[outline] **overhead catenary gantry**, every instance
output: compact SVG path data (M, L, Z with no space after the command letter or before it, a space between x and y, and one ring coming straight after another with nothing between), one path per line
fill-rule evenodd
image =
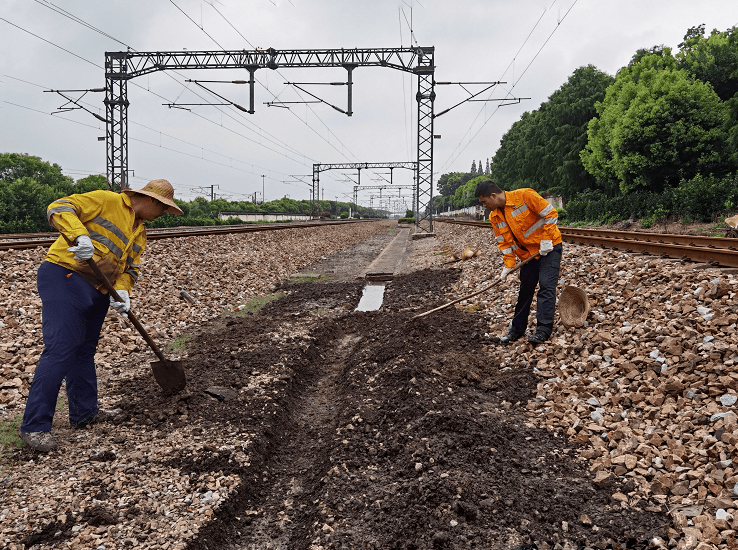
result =
M402 47L398 48L276 50L272 48L265 50L180 51L160 52L105 52L106 83L106 118L107 174L109 184L114 190L128 189L128 112L127 83L131 79L158 71L194 69L245 69L249 71L250 100L248 112L254 113L254 72L259 69L341 67L347 70L349 84L353 70L359 67L385 67L412 73L418 76L417 103L417 160L413 163L415 171L414 211L416 215L416 230L433 232L433 222L431 209L433 166L433 130L435 93L434 88L434 47ZM352 113L352 86L348 86L349 99L348 116ZM312 197L317 198L315 182Z
M361 186L361 170L380 169L390 169L390 185L392 185L393 169L408 169L413 170L414 205L413 210L416 213L418 177L417 178L418 162L407 161L405 162L389 162L367 163L339 163L325 164L317 163L313 164L312 196L316 201L319 194L319 189L320 185L319 181L321 172L332 170L357 170L357 185ZM357 205L357 187L354 187L353 202ZM432 229L432 217L429 221ZM428 203L428 208L430 207L430 203Z
M385 197L389 197L394 191L398 192L398 197L402 196L401 193L402 189L411 189L414 195L415 185L392 185L386 184L388 185L360 186L354 186L353 191L353 202L358 205L358 191L379 190L379 198L382 198L382 192L386 190Z

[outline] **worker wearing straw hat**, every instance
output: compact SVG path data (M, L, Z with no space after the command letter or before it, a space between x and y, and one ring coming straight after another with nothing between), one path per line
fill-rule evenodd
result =
M516 259L525 260L537 254L539 258L533 260L520 267L520 285L515 313L507 334L500 338L500 342L506 344L517 340L525 334L533 297L538 286L536 330L527 340L535 345L545 342L552 334L556 299L556 291L562 254L561 234L557 226L558 214L551 204L532 189L525 188L512 191L504 191L492 181L486 180L479 182L475 193L481 204L490 210L489 220L495 233L498 246L503 255L504 265L499 281L504 281L515 264Z
M137 190L124 190L121 194L104 190L72 195L55 200L47 209L48 220L61 234L49 250L38 270L37 286L42 303L42 326L44 349L35 372L20 430L20 437L35 450L47 452L57 447L51 429L59 390L65 378L70 420L73 427L82 428L92 423L113 418L113 412L99 409L97 399L97 382L94 357L103 322L110 306L124 316L130 307L129 293L139 276L142 253L146 244L145 221L153 220L166 213L181 215L183 211L175 204L173 187L165 179L158 179ZM97 280L86 262L92 257L125 302L117 302L109 297L101 281Z

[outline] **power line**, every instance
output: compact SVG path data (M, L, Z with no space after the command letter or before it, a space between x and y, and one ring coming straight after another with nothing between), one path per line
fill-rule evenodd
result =
M42 2L35 0L38 3L45 7L86 27L87 28L115 41L116 42L129 48L130 46L106 33L98 28L90 24L78 17L56 6L50 2ZM85 61L99 68L103 67L74 53L19 26L9 22L5 19L1 19L32 35ZM170 100L132 81L132 84L166 101ZM244 136L241 136L259 145L279 154L281 153L265 146L264 145ZM299 154L300 153L279 140L285 148ZM190 90L185 85L185 89L190 91L205 101L205 99L194 91ZM269 133L254 125L258 130L263 132L272 137ZM200 117L216 125L217 123L205 117ZM183 85L171 76L168 74L166 75L174 79L178 84ZM260 137L264 137L263 136L257 132ZM233 117L228 116L235 121ZM272 140L266 140L274 143ZM135 49L131 48L132 50L136 51ZM294 159L287 157L294 161Z
M170 3L173 5L203 32L214 42L215 42L221 50L225 49L208 33L204 29L201 25L199 25L185 12L176 4L175 4L173 0L170 0Z
M152 143L138 138L128 137L132 141L143 143L152 146L157 147L186 156L215 164L246 173L255 174L252 168L258 168L262 171L266 171L270 172L269 178L274 181L278 181L271 177L271 173L287 176L288 174L251 164L252 170L246 170L235 167L231 165L208 159L203 156L199 157L190 153L185 152L158 144ZM4 103L46 115L51 116L56 119L60 119L98 130L101 130L98 127L61 116L55 116L43 111L8 101L4 101Z
M39 0L34 0L39 4L50 9L55 12L76 22L81 25L85 26L85 27L106 37L134 51L138 51L133 48L124 42L120 40L105 32L91 24L69 12L60 8L51 2L45 0L42 2ZM257 125L252 123L249 120L249 124L251 124L260 131L256 132L258 136L263 138L262 132L269 136L273 138L278 142L284 147L289 150L299 155L302 154L301 153L280 140L268 132L264 130ZM183 91L189 91L204 101L208 101L199 94L185 86L180 82L175 79L171 74L165 73L168 77L172 78L175 82L183 87ZM144 89L148 92L167 101L169 101L168 99L152 91L148 88L144 88L144 87L132 81L132 84L142 89ZM240 123L230 115L225 115L227 116L236 122L248 128L248 127ZM218 124L211 120L206 117L201 117L204 119L214 124ZM273 140L267 139L267 141L277 144ZM262 144L249 140L259 145L264 146ZM223 110L219 109L218 110L223 114ZM271 150L280 154L282 154L277 151ZM308 159L310 160L314 162L314 159ZM175 7L179 8L175 3ZM175 70L175 74L179 74ZM88 62L92 63L91 61L87 60ZM188 15L187 17L192 20ZM304 157L305 159L305 155L301 155ZM94 65L99 67L99 65ZM243 115L240 116L243 118Z
M574 1L562 18L557 21L557 24L518 78L509 89L506 97L510 95L513 89L519 82L554 34L576 4L579 0ZM498 105L490 116L485 119L482 125L455 157L450 157L443 165L444 168L457 159L476 137L502 106ZM517 56L530 38L536 28L547 11L551 9L556 2L555 0L550 7L542 14L510 63L500 79L501 80L514 63ZM473 124L484 110L483 106L472 123ZM471 125L465 134L466 136L471 130ZM461 140L455 150L461 145Z
M29 34L70 54L98 68L102 69L103 67L62 47L31 32L1 17L0 16L0 20L4 21L9 24Z
M310 110L327 130L332 135L337 139L341 146L353 156L355 160L359 159L343 143L330 129L322 120L312 107L307 106ZM253 48L255 48L246 37L229 21L227 17L220 12L213 4L209 4L229 25L236 32ZM302 119L290 110L290 113L303 123L340 154L346 157L346 155L344 154L322 136L305 121L302 121ZM267 91L272 95L274 99L278 99L278 95L276 95L266 86L262 82L257 79L257 82ZM302 96L297 90L296 93L301 100L304 98ZM275 71L282 77L286 79L279 70ZM215 43L223 49L216 41Z
M131 123L151 131L186 144L204 151L221 156L229 160L252 166L258 168L262 171L266 170L272 172L284 175L283 173L260 166L253 163L244 161L230 157L221 153L211 150L166 133L147 126L141 123L135 122ZM183 154L188 154L171 148L164 147L160 144L156 144L137 139L131 138L136 141L140 141L148 144L166 149ZM42 88L47 88L47 87L8 75L3 75L5 76L25 83L31 85ZM230 131L243 138L253 142L254 140L235 131L224 127L226 130ZM214 122L206 118L196 114L196 115L209 121ZM94 106L86 102L82 102L87 105ZM37 111L46 114L49 114L42 111ZM193 158L200 158L193 155ZM238 169L231 166L228 166L234 169ZM73 120L72 119L64 119L72 121ZM23 107L20 105L12 104L18 106ZM226 166L225 164L217 163ZM90 125L85 126L94 127ZM29 109L29 107L24 107Z

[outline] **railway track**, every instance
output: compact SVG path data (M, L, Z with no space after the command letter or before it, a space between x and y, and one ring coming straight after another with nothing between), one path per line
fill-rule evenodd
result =
M333 221L300 222L258 225L239 225L167 228L159 228L147 230L147 240L153 240L201 235L210 235L255 232L314 227L330 225L337 225L366 222L371 220L337 220ZM30 233L0 234L0 250L16 250L34 248L39 246L47 247L54 243L58 236L58 232L49 232L47 233Z
M637 253L680 259L696 262L715 264L730 267L738 267L738 240L729 238L655 233L620 231L600 229L590 229L559 227L564 241ZM482 228L491 229L491 225L487 222L455 220L442 220L437 217L435 221L460 225L469 225Z

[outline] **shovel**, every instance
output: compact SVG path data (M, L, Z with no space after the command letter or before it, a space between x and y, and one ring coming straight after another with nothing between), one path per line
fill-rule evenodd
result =
M423 313L413 316L411 320L423 317L432 313L448 307L461 301L478 295L499 284L498 282L494 282L478 291L461 297L455 300ZM535 258L539 256L537 252L536 254L519 263L511 269L508 275L521 268L521 267Z
M155 380L164 391L166 393L175 393L184 389L186 385L186 378L183 366L177 361L170 361L166 359L158 347L135 316L130 309L127 313L128 318L154 352L160 361L150 363ZM102 281L109 294L118 302L123 302L123 300L118 294L108 279L93 259L88 259L87 263L93 271L97 278Z

